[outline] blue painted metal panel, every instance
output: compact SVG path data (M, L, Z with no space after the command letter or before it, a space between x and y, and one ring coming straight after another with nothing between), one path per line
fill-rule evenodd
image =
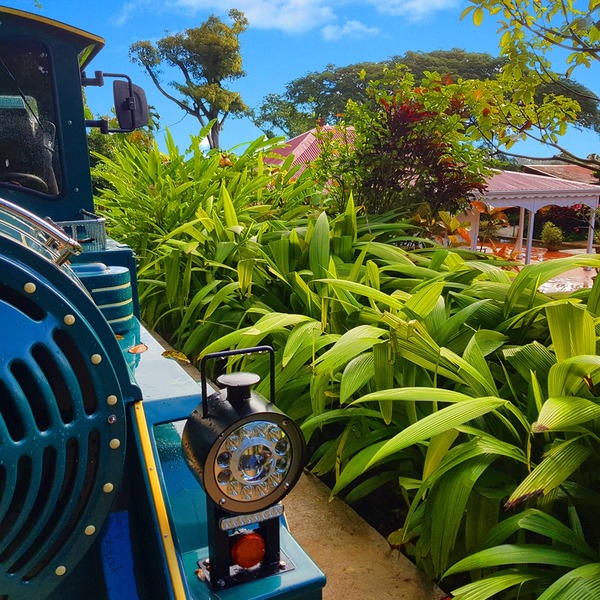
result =
M105 577L108 600L139 600L134 574L134 563L130 535L129 513L123 512L109 514L101 540L101 549L102 565Z

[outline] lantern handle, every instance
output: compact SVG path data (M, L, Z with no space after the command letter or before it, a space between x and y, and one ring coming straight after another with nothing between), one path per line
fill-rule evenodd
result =
M202 402L202 418L208 418L208 404L207 389L206 370L205 366L207 361L219 358L225 358L231 356L258 353L269 352L270 356L270 396L269 401L273 403L275 398L275 357L274 350L271 346L265 345L248 348L210 353L202 357L200 365Z

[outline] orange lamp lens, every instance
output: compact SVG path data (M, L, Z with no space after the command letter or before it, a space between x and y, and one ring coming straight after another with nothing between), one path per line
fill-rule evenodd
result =
M262 536L256 532L248 532L250 533L240 534L234 543L231 550L231 556L234 562L241 567L246 569L254 567L263 560L266 552L266 545Z

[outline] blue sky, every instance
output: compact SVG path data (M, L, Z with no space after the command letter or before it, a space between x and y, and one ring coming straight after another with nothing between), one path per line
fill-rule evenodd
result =
M444 50L454 48L498 54L497 24L487 15L481 28L475 27L469 18L460 22L460 14L469 3L465 0L103 0L97 2L65 0L41 0L42 8L39 12L33 0L10 0L5 3L12 7L36 12L102 36L107 45L91 66L93 70L127 73L145 89L150 103L156 107L161 117L161 127L169 127L181 149L187 147L190 134L198 131L197 122L161 95L140 67L129 62L128 51L130 44L142 40L155 41L164 35L200 25L212 13L226 20L229 8L236 8L244 12L250 23L248 30L240 36L244 68L248 75L230 84L229 88L240 92L244 101L251 107L257 107L267 93L283 93L286 83L311 71L321 71L329 64L343 66L364 61L380 61L409 50L420 51ZM256 139L262 133L246 119L227 119L221 137L222 148L229 148ZM567 147L583 157L592 152L600 153L600 140L597 134L572 131L563 141ZM92 109L99 114L110 110L110 92L89 89L88 96ZM576 71L575 78L598 93L597 69ZM547 150L530 145L520 149L539 156L548 156Z

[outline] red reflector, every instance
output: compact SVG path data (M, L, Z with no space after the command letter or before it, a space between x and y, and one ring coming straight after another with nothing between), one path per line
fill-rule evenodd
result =
M262 536L256 532L251 532L238 535L236 540L233 545L231 551L231 555L233 562L243 568L252 568L262 561L266 552L266 545Z

